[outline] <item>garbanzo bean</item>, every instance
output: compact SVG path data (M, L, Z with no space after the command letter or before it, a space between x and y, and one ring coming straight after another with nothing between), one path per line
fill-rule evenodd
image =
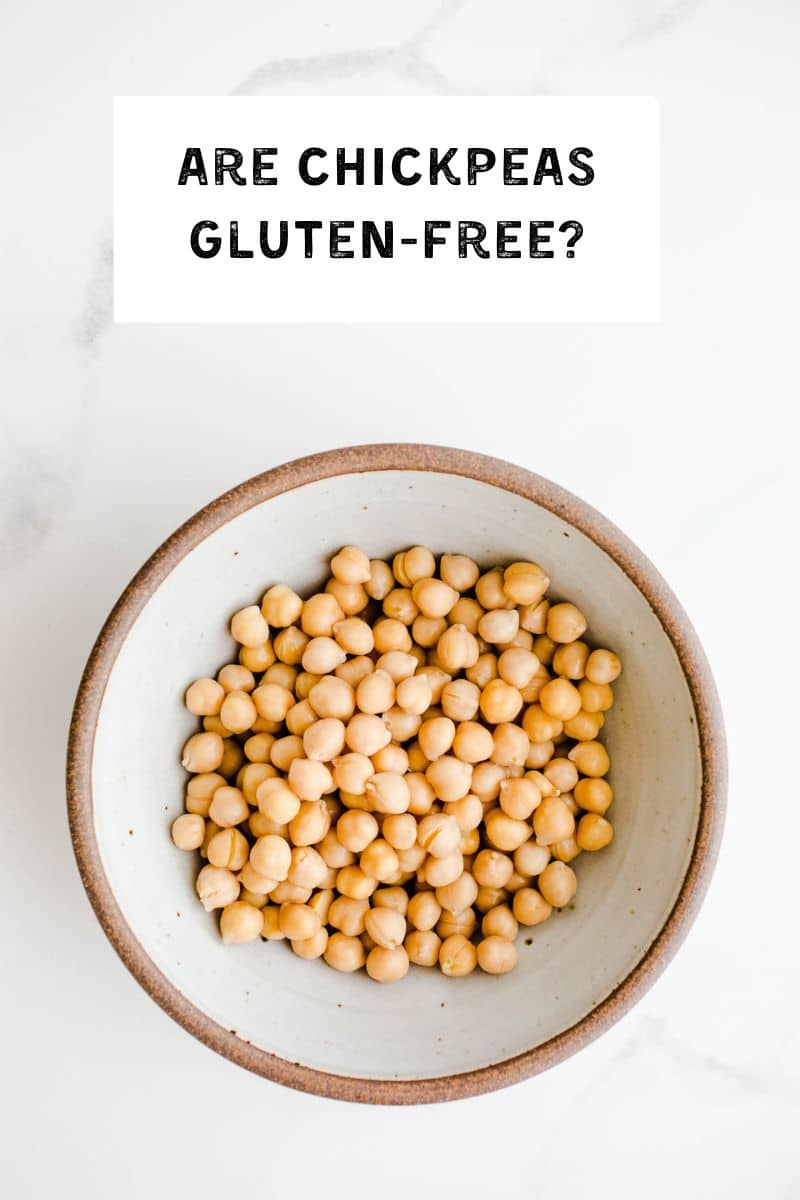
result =
M238 825L249 816L249 807L241 791L236 787L225 786L215 790L209 808L209 818L221 828L225 828Z
M511 859L505 854L497 850L487 848L480 851L475 857L472 868L472 873L480 888L503 888L513 873L513 864Z
M377 946L393 949L403 944L406 934L406 921L403 915L396 910L385 907L373 907L365 915L365 929Z
M582 850L593 851L601 850L613 840L613 827L609 821L601 815L594 813L586 813L579 821L575 837L577 844Z
M532 779L523 778L503 779L500 784L499 800L500 806L507 815L517 820L527 821L533 812L541 802L541 794Z
M577 881L574 871L561 861L551 861L539 877L539 889L546 902L554 907L563 907L571 901L577 889Z
M477 964L477 952L475 947L462 933L456 933L444 939L439 951L439 963L442 973L451 977L461 977L471 973Z
M209 862L214 866L227 868L233 871L239 871L244 867L248 860L250 849L249 843L240 830L233 828L221 828L208 842L206 851Z
M415 929L407 934L404 944L410 962L421 966L430 967L437 965L441 943L441 939L432 929L426 930Z
M269 636L269 627L257 605L251 605L235 613L231 620L230 627L231 633L235 640L242 645L250 647L257 647L264 644Z
M408 811L397 814L389 814L384 819L382 829L383 838L396 850L406 850L415 844L417 837L417 825L416 818Z
M226 694L225 690L219 682L209 678L200 678L190 685L185 694L185 704L188 711L197 716L205 716L218 715Z
M274 904L267 904L262 911L263 922L261 934L262 938L269 940L284 940L285 936L280 929L279 922L279 915L280 911L279 907Z
M385 983L394 982L402 978L408 973L409 965L408 955L403 945L393 948L387 948L377 944L368 954L366 960L366 970L370 977L377 982Z
M435 893L437 900L443 909L451 913L461 912L472 906L477 897L478 885L472 875L463 871L453 882L437 888Z
M490 909L485 913L481 922L481 931L484 937L499 936L512 941L516 938L518 931L518 923L511 909L508 904L500 904Z
M466 592L474 587L479 577L480 572L476 563L465 555L443 555L440 562L440 574L442 579L452 588L459 592Z
M604 815L613 800L613 792L611 787L604 778L587 778L579 780L574 789L574 796L579 807L589 812Z
M439 662L444 670L451 673L473 667L478 660L480 652L479 644L475 636L462 624L453 624L446 629L436 644L436 651Z
M516 966L518 957L517 951L513 941L499 935L490 935L478 943L476 953L478 966L486 973L498 975L508 973Z
M234 874L228 869L215 867L209 864L203 867L199 873L196 882L196 889L198 896L207 912L217 908L223 908L237 899L240 891L240 885Z
M568 807L560 797L550 796L544 798L533 814L533 828L537 841L540 845L547 846L571 836L574 830L574 818Z
M521 925L534 926L548 919L552 912L552 906L537 889L529 887L524 887L514 893L512 905L514 917Z
M346 546L330 560L331 572L336 579L347 584L370 582L372 574L370 560L361 550L353 546Z
M360 969L364 965L366 957L362 943L358 936L350 936L338 931L329 936L323 955L327 964L337 970L346 973L351 973Z
M346 584L332 577L326 584L324 591L334 597L345 616L353 616L363 611L368 603L368 596L362 584Z
M499 678L490 681L482 691L480 701L480 709L485 719L492 724L513 722L521 710L523 703L520 691Z
M182 752L181 765L187 770L193 773L202 773L215 772L222 762L224 749L222 737L217 733L207 732L193 734L185 743Z
M171 827L171 835L174 843L179 849L190 851L198 849L203 845L205 836L205 821L202 815L192 813L186 813L176 818Z
M305 940L314 936L322 926L318 913L306 904L285 903L281 905L279 916L279 929L291 940Z
M597 778L604 776L610 768L610 761L606 748L600 743L596 741L578 742L569 752L568 757L574 764L582 775Z
M263 928L263 916L261 910L247 903L237 900L224 907L220 917L220 930L223 942L227 944L243 944L254 940L260 936Z

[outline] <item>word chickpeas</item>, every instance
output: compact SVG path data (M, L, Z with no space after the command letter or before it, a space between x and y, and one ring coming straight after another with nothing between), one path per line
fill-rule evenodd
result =
M295 954L349 973L364 967L373 980L390 983L405 976L411 963L438 968L447 976L508 973L516 966L518 926L536 926L573 900L578 882L571 863L582 851L599 851L611 842L609 756L599 737L621 667L616 654L584 641L588 621L574 604L547 600L549 578L534 562L517 562L485 571L463 554L435 556L420 545L396 555L390 565L348 545L333 557L326 590L303 599L284 583L269 587L260 603L236 612L229 627L239 646L238 661L188 686L185 705L203 724L183 747L182 764L189 773L184 812L171 826L174 843L206 860L197 877L196 892L207 911L219 909L222 941L287 940Z

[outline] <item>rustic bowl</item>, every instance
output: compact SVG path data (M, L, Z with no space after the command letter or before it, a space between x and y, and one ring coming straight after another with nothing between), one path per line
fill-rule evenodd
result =
M684 612L654 567L611 523L569 493L518 466L442 446L388 444L344 449L298 460L252 479L209 504L166 541L134 578L107 620L89 659L75 705L68 752L68 802L73 841L82 878L101 925L128 968L155 1000L189 1032L235 1062L278 1082L331 1097L379 1103L416 1103L468 1096L513 1083L556 1064L598 1036L638 1000L671 959L698 910L712 872L723 822L726 766L723 728L716 691L700 645ZM375 557L415 543L468 553L484 565L530 557L547 566L555 594L569 596L587 613L593 638L618 650L626 664L604 732L613 762L615 841L604 854L580 856L576 902L539 928L520 931L520 965L509 976L447 979L438 972L416 968L401 982L388 988L299 959L279 942L226 947L192 891L197 862L171 845L168 825L182 809L183 776L177 750L195 724L180 703L186 684L234 657L226 619L235 608L255 602L269 583L285 579L302 593L321 582L329 556L343 543L357 543Z

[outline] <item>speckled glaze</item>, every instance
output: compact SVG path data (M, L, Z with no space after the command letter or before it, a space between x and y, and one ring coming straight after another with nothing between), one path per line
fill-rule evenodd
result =
M199 1040L240 1065L279 1083L333 1098L370 1103L413 1104L460 1098L504 1087L551 1067L594 1039L636 1003L672 958L696 915L711 878L723 826L726 786L726 759L722 718L712 677L697 638L683 610L653 566L615 526L580 500L543 478L508 463L464 451L435 446L382 444L338 450L297 460L249 480L206 506L166 541L136 575L112 611L93 648L78 691L70 732L67 767L68 810L75 853L84 885L103 928L126 966L161 1007ZM125 920L102 863L95 825L92 791L92 765L96 728L108 679L124 641L150 597L187 553L227 522L264 501L315 481L353 473L396 470L428 471L480 481L534 502L582 532L614 560L647 600L677 654L695 708L702 768L702 789L697 830L687 870L674 907L644 955L619 986L582 1019L562 1033L514 1057L471 1071L414 1080L374 1079L324 1072L271 1054L221 1026L193 1004L157 968Z

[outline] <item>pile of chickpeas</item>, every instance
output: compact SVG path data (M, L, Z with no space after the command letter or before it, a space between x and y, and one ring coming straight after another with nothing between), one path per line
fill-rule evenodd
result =
M435 555L421 545L397 554L390 565L348 545L333 557L325 590L303 599L284 583L269 587L261 601L234 614L229 628L239 646L238 661L188 686L185 706L203 722L183 747L182 766L189 772L184 813L171 825L174 844L207 860L197 876L196 892L207 911L218 910L224 943L287 940L295 954L349 973L363 968L379 983L400 980L414 963L460 977L476 969L502 975L516 966L518 926L534 927L571 902L578 886L571 863L583 851L600 851L612 841L608 752L598 739L621 667L616 654L583 641L588 621L573 603L548 601L549 578L536 562L518 562L484 571L464 555Z

